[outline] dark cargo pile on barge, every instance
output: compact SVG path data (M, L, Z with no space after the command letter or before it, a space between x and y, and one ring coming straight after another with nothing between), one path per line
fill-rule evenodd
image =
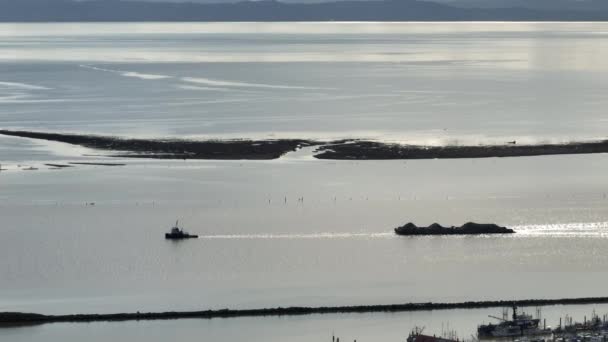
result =
M494 224L481 224L469 222L459 227L452 226L450 227L444 227L437 223L435 223L427 227L419 227L410 222L400 227L395 228L395 233L398 235L404 235L408 236L413 235L471 235L494 234L511 234L516 232L514 230Z

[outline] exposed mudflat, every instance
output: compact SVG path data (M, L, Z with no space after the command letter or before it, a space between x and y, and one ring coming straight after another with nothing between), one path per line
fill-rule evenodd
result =
M136 139L122 138L106 136L20 131L0 130L0 134L11 136L60 142L91 148L116 152L110 156L119 157L142 158L175 159L253 159L258 160L275 159L290 151L294 151L300 147L313 145L312 141L295 139L275 140L208 140L204 141L188 140Z
M339 142L326 144L318 148L315 157L319 159L377 160L398 159L435 159L470 158L511 157L568 154L579 154L602 153L608 152L608 140L593 142L575 142L559 144L525 145L520 145L509 143L501 145L458 146L454 145L444 146L433 146L407 145L366 141Z
M62 164L50 163L46 163L45 166L48 166L57 169L67 168L74 167L73 165Z
M338 140L327 142L303 139L251 140L197 140L175 139L136 139L107 136L22 131L0 130L0 134L25 138L46 140L71 144L94 149L112 151L111 157L173 159L186 159L265 160L277 159L289 152L295 151L303 147L318 146L313 153L314 158L338 160L379 160L402 159L441 159L507 157L574 154L608 153L608 140L585 142L573 142L557 144L521 145L511 142L500 145L483 145L469 146L459 145L437 146L408 145L360 140Z
M128 164L120 163L110 163L92 162L71 162L68 164L73 165L80 165L99 166L107 166L111 167L118 166L125 166Z

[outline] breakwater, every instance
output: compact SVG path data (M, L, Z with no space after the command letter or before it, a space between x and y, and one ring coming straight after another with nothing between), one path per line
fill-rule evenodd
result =
M32 313L12 312L0 312L0 325L19 325L38 324L58 322L75 322L146 320L199 319L228 318L243 317L276 316L324 314L363 313L420 311L460 309L470 309L515 306L540 306L593 304L608 303L608 297L587 297L585 298L538 299L485 301L472 301L452 303L432 303L434 302L395 304L346 306L312 307L282 307L259 309L253 309L233 310L229 309L196 311L175 311L163 312L100 314L46 315Z

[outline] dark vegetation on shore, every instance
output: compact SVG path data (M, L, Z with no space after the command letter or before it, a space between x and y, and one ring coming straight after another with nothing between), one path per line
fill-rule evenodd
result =
M57 169L68 168L75 167L72 165L60 164L52 163L46 163L45 166L48 166Z
M31 325L58 322L75 322L116 321L139 320L163 320L197 318L202 319L225 318L267 316L305 315L316 314L366 313L381 312L400 312L457 309L469 309L499 307L505 307L514 305L521 306L540 306L608 303L608 297L590 297L584 298L541 299L486 301L474 301L455 303L415 303L380 305L345 306L323 307L282 307L262 309L234 310L229 309L200 311L172 312L164 312L101 314L49 315L31 313L9 312L0 312L0 326Z
M90 148L117 152L113 157L174 159L253 159L260 160L275 159L290 151L294 151L301 147L313 145L311 141L295 139L273 140L208 140L204 141L186 140L136 139L124 139L115 137L90 135L51 133L23 131L0 130L0 134L12 136L61 142Z
M341 159L364 160L405 159L433 159L466 158L511 157L547 155L604 153L608 152L608 140L594 142L575 142L559 144L525 145L510 144L500 145L460 146L453 145L447 146L428 146L395 144L366 141L356 141L348 143L332 143L320 146L315 157L319 159Z
M358 140L339 140L327 142L302 139L254 140L197 140L175 139L135 139L106 136L20 131L0 130L0 134L4 135L61 142L90 148L115 152L111 156L116 157L174 159L216 159L235 160L239 159L262 160L276 159L287 153L302 147L317 146L314 157L320 159L345 160L432 159L537 156L542 155L608 153L608 140L592 142L575 142L559 144L519 145L514 142L498 145L458 146L454 145L438 146L406 145Z
M98 166L107 166L111 167L118 166L126 166L126 164L122 163L111 163L93 162L71 162L68 164L75 165L79 165Z
M512 234L516 232L511 229L493 224L481 224L470 222L458 227L453 226L451 227L444 227L437 223L435 223L427 227L419 227L410 222L400 227L394 229L396 234L408 236L415 235L472 235L495 234Z

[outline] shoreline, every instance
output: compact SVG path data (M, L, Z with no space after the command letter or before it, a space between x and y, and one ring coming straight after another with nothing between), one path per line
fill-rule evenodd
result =
M147 139L124 138L111 136L6 130L1 129L0 135L59 142L93 149L110 151L109 157L129 158L230 160L273 160L305 147L315 147L312 158L322 160L397 160L517 157L552 155L608 153L608 140L532 145L517 145L515 141L499 145L451 145L441 146L407 145L385 142L378 142L366 140L348 139L325 141L306 139L275 139L257 140L249 139L237 140Z
M366 141L356 141L349 143L332 143L324 145L318 148L315 158L322 159L367 160L423 159L451 159L474 158L513 157L541 156L546 155L579 154L608 153L608 140L590 142L573 142L558 144L524 145L520 145L509 143L502 145L467 145L458 146L454 145L438 146L406 145Z
M246 309L236 310L228 309L197 311L172 311L162 312L99 314L46 315L33 313L15 312L0 312L0 328L4 326L35 325L49 323L81 323L111 321L167 320L182 319L202 319L252 317L283 316L289 316L319 314L375 313L381 312L390 313L401 312L483 308L504 307L515 305L520 306L543 306L566 305L595 304L608 304L608 297L585 297L583 298L539 299L480 301L471 301L452 303L415 303L372 305L317 307L281 307L258 309Z
M65 143L88 148L115 152L108 157L131 158L177 159L203 159L236 160L242 159L257 160L266 160L277 159L289 152L295 151L302 147L319 144L309 140L298 139L264 140L197 140L163 139L140 139L122 138L110 136L23 131L0 130L0 135L51 141Z

